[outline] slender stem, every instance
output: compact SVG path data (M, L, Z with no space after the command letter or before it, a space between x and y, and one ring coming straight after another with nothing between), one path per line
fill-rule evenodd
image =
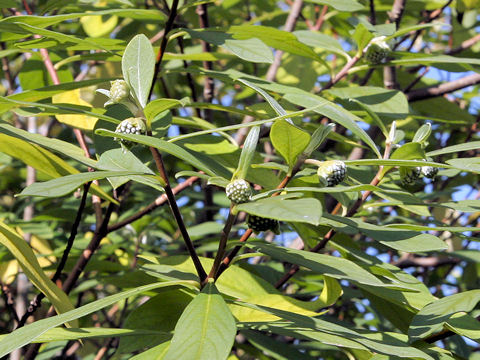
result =
M152 83L149 93L148 99L150 99L153 93L153 90L160 71L162 61L164 54L168 41L168 34L173 27L173 24L177 14L177 9L179 0L173 0L170 12L164 31L160 47L159 52L157 56Z
M233 205L231 206L228 217L226 221L223 229L221 235L216 256L215 255L214 263L208 276L206 280L207 282L209 278L215 278L222 261L225 251L229 234L234 223L236 216L232 212Z
M427 99L444 95L464 88L470 86L475 85L480 83L480 74L475 73L456 80L440 84L436 86L425 88L417 89L413 90L406 94L409 102Z
M191 257L199 277L201 284L208 277L204 269L196 252L192 241L189 235L179 209L166 172L161 154L156 148L150 146L150 150L155 161L158 170L160 174L166 185L164 187L165 191L169 204L178 226L181 233L190 256Z

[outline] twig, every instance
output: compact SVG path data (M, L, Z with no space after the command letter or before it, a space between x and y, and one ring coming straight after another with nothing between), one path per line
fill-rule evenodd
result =
M356 54L354 57L349 60L336 76L329 81L320 91L321 92L322 91L330 88L340 81L343 77L347 75L349 70L359 61L360 57Z
M471 75L466 76L460 79L448 82L435 86L413 90L406 94L407 98L409 102L417 101L431 98L444 95L464 88L470 86L475 85L480 83L480 74L475 73Z
M369 21L372 25L376 25L376 16L374 0L369 0L369 8L370 12Z
M212 102L214 95L214 82L213 78L207 76L205 79L203 95L204 101L208 103ZM209 27L209 21L207 4L202 4L197 6L196 11L199 17L200 28L204 29ZM203 40L201 41L203 53L211 53L211 48L209 43ZM206 121L211 121L212 113L210 109L204 109L204 116ZM203 61L203 67L210 71L213 67L213 63L210 61Z

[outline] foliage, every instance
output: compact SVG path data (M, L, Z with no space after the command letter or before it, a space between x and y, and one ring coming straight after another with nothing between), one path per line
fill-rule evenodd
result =
M57 358L176 359L477 359L480 324L477 320L480 299L478 232L480 228L478 104L479 65L478 4L474 1L313 0L263 1L209 0L21 1L1 1L0 37L2 68L0 114L0 276L3 297L0 301L0 357Z

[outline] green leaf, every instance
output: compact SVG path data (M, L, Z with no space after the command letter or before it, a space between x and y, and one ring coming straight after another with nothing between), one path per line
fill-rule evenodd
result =
M363 23L359 23L355 29L355 30L352 36L357 45L357 56L361 56L362 53L364 49L374 37L374 36L367 28Z
M322 209L320 201L313 198L287 199L288 195L286 196L275 196L277 197L266 198L252 202L240 204L235 207L240 211L244 211L250 214L273 219L281 221L309 223L315 225L319 224L322 213Z
M479 343L480 343L480 322L475 318L471 316L464 313L457 313L452 315L448 321L445 325L446 328L462 336L465 336Z
M190 104L190 99L187 97L179 100L175 99L168 99L164 98L155 100L148 103L144 109L144 113L148 123L149 124L160 114L164 111L180 107L184 107Z
M237 301L238 305L249 307L275 315L291 323L284 325L289 326L296 332L308 338L336 345L347 343L343 339L356 342L366 348L379 353L391 356L393 353L397 357L412 359L413 358L419 358L429 360L433 360L432 357L417 348L409 346L406 335L389 332L373 333L368 331L364 331L352 329L350 324L343 326L337 323L293 313L274 309L263 306L258 306ZM276 323L268 324L266 328L274 333L276 329ZM333 335L336 337L324 337L321 341L314 333ZM330 342L339 338L340 342ZM280 328L283 325L279 324Z
M298 40L307 45L315 48L319 48L329 53L334 53L344 57L348 60L350 59L350 56L345 52L340 44L337 40L330 36L320 33L315 32L308 30L297 30L292 33L298 38Z
M140 350L149 347L155 346L171 339L171 332L173 331L178 320L185 308L194 298L195 294L183 288L166 289L159 294L150 298L149 300L135 308L130 312L123 325L124 328L133 329L138 331L153 330L161 333L157 334L134 336L121 339L118 349L118 353L122 354Z
M155 176L154 172L140 161L132 152L119 149L113 149L105 152L101 155L97 164L99 169L110 171L127 171L146 174L151 174L149 175L142 175L118 176L107 178L111 185L115 189L130 180L138 182L151 187L159 191L164 191L163 187L160 184L160 178Z
M318 61L323 62L323 60L309 47L299 41L294 34L289 32L280 30L272 27L257 25L242 25L238 26L231 26L227 32L232 33L235 39L244 39L257 38L267 45L276 49L284 51L293 54L309 58Z
M306 2L308 2L322 5L326 5L340 11L351 12L360 10L364 10L364 6L355 0L306 0Z
M260 131L260 126L256 126L251 128L244 142L237 169L232 177L236 178L243 179L246 177L252 161L254 157L259 137Z
M298 157L307 147L311 139L309 134L303 130L285 120L278 120L273 125L270 132L270 138L274 147L279 154L283 156L289 166L290 170L295 165Z
M169 335L160 331L144 329L146 330L132 329L104 328L95 327L89 328L54 328L47 331L35 339L32 343L42 343L66 340L74 340L96 338L129 337L144 336L150 336ZM4 335L0 335L0 342L9 335L6 334Z
M185 309L176 325L170 347L165 356L165 360L189 359L208 360L223 360L227 358L232 348L236 333L236 327L235 320L225 302L213 283L208 283L200 294L199 293Z
M53 197L58 197L66 195L80 187L85 183L91 181L109 177L135 175L141 175L143 174L135 171L97 171L95 172L82 173L65 176L44 182L37 182L25 188L18 196L30 196Z
M236 80L242 83L251 88L260 94L269 104L276 113L280 116L288 115L287 114L287 113L280 104L266 92L262 89L251 82L244 79L240 78Z
M247 61L257 63L273 63L274 59L271 49L266 45L260 39L253 38L242 40L230 39L226 39L222 46L236 55L240 58Z
M199 30L183 29L189 33L191 37L200 39L214 45L223 47L240 58L247 61L257 63L273 63L274 58L271 49L263 42L259 38L253 37L246 39L236 39L236 37L230 33L218 30Z
M455 145L432 151L426 153L427 156L431 157L445 154L454 153L471 150L475 150L480 149L480 141L472 141L467 143Z
M20 348L30 343L47 331L58 326L82 317L132 296L140 294L158 288L171 286L182 285L189 287L193 287L196 282L188 281L172 281L168 282L156 283L142 286L115 294L101 299L54 317L42 319L34 322L12 332L2 340L0 342L0 358L6 355L16 349Z
M364 234L385 245L394 249L407 252L419 252L439 250L444 250L449 247L439 238L433 235L399 229L376 225L364 222L356 218L346 218L328 214L324 214L322 221L326 225L334 227L337 231L349 234L355 234L359 231Z
M389 139L389 133L385 125L380 118L368 105L364 104L359 101L355 99L350 100L356 103L367 112L377 126L379 127L386 139Z
M16 232L0 220L0 243L8 249L18 262L28 278L34 285L38 289L48 298L59 314L67 312L75 308L63 290L56 286L47 276L41 267L36 257L28 243ZM68 323L70 327L76 327L79 325L75 320ZM3 342L0 340L0 349Z
M155 56L152 45L146 36L142 34L138 34L129 43L126 48L122 58L122 72L125 80L129 85L135 97L142 108L146 107L147 102L154 75L155 60Z
M102 136L116 137L132 141L159 149L161 152L165 152L183 160L199 169L211 176L220 176L226 178L230 178L231 174L228 170L212 160L207 164L203 163L195 154L193 151L188 151L181 147L172 143L159 139L148 136L141 135L121 134L104 129L97 129L95 133Z
M306 158L310 156L323 142L333 130L335 128L335 124L329 124L325 126L320 124L311 136L310 142L309 143L303 152L302 156L306 157Z
M264 335L260 332L249 330L242 330L241 333L243 335L247 338L249 343L253 344L257 348L258 348L268 355L272 358L278 360L287 360L291 359L302 360L313 360L316 359L302 352L295 348L295 345L277 341L277 340L271 337Z
M170 345L170 341L167 341L163 343L130 358L130 360L150 360L154 359L159 360L164 359L164 357L167 352Z
M298 250L282 247L268 243L256 242L250 242L246 245L255 250L272 257L272 258L305 267L319 274L341 280L345 280L356 283L377 287L410 289L403 284L392 284L384 283L376 277L356 264L346 259L329 255L315 253L302 250Z
M468 312L474 309L477 304L480 300L480 290L472 290L448 296L434 301L423 308L416 314L411 323L408 333L410 342L412 342L423 339L442 330L444 325L450 318L454 314L460 312Z
M350 112L341 107L318 96L315 96L307 93L301 94L288 93L288 94L284 96L285 100L305 108L312 108L313 111L323 115L345 127L351 131L361 139L374 151L378 158L382 158L382 157L375 143L368 135L356 122L362 120Z

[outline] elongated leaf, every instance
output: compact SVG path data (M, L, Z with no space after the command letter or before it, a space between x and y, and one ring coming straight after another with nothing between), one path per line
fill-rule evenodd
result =
M285 196L276 196L278 197L265 198L257 201L236 205L238 210L259 216L283 221L309 223L315 225L319 224L322 213L322 208L319 200L312 198L290 199L286 199Z
M426 156L434 156L452 153L455 153L463 151L473 150L480 149L480 141L474 141L463 144L460 144L451 146L436 150L428 152L427 152Z
M273 145L279 154L281 154L285 159L291 170L295 164L298 157L306 148L310 142L310 136L307 132L284 120L280 120L275 122L270 131L270 138Z
M74 308L67 295L48 278L40 266L35 255L30 247L24 239L10 227L0 221L0 243L6 247L12 254L21 266L30 281L48 298L59 314L67 312ZM68 326L75 327L79 326L77 321L71 321ZM0 340L0 349L3 342Z
M357 233L359 231L368 236L378 241L387 246L397 250L409 252L418 252L439 250L443 250L447 249L447 245L439 238L430 234L424 234L412 231L407 231L403 229L396 229L388 227L376 225L364 222L356 218L346 218L328 214L324 214L324 218L322 218L322 222L327 225L333 226L337 231L349 234Z
M95 171L97 172L92 172L69 175L44 182L37 182L25 188L18 196L30 196L53 197L57 197L62 196L74 191L85 183L91 181L109 177L135 175L143 175L135 171Z
M315 272L337 279L350 281L356 283L368 285L377 287L396 288L396 284L387 284L382 282L376 277L369 272L352 262L342 258L300 250L291 249L267 243L255 242L250 242L246 245L256 250L270 256L275 259L306 267ZM405 289L403 284L397 287Z
M176 360L182 358L188 359L209 360L223 360L227 358L233 344L236 333L236 327L234 318L222 297L213 283L208 283L204 288L185 309L177 323L171 343L170 347L164 358L166 360Z
M365 7L357 1L355 0L306 0L306 2L330 6L331 7L337 10L341 11L345 11L349 12L361 10Z
M355 41L357 45L357 55L361 55L364 49L374 37L374 36L367 28L363 23L359 23L355 29L354 33L353 33L352 37Z
M389 355L395 354L395 356L403 358L417 358L433 360L432 357L417 348L409 346L406 335L387 332L378 333L374 333L366 331L358 331L351 329L351 325L341 326L343 325L312 317L308 317L293 313L241 302L237 302L239 305L249 307L275 315L290 322L294 329L300 330L300 334L305 334L308 338L310 333L308 329L327 334L334 335L356 342L371 350L382 354Z
M298 40L305 44L315 48L320 48L330 53L334 53L344 57L350 60L350 56L343 49L339 42L331 36L326 35L321 33L314 32L309 30L297 30L292 33L298 38Z
M472 290L448 296L435 301L427 305L417 313L413 319L408 332L410 343L427 337L442 330L444 323L448 321L452 315L458 312L468 312L472 310L480 300L480 290Z
M155 55L151 43L145 35L139 34L134 37L129 43L126 48L122 58L122 72L125 80L129 85L135 97L138 101L142 108L145 108L148 98L154 75Z
M312 110L325 116L338 123L351 131L361 139L374 151L378 158L382 157L375 143L362 128L360 128L356 121L360 121L360 119L345 109L320 97L309 94L297 94L289 93L283 98L292 103L307 108L317 107Z
M47 331L35 339L32 343L39 343L52 342L66 340L74 340L94 338L106 338L119 337L138 336L167 335L161 331L138 329L128 329L106 328L93 327L91 328L54 328ZM0 342L9 335L5 334L6 335L0 335Z
M122 292L106 297L60 315L40 320L16 330L12 332L2 340L0 342L0 358L14 350L28 344L47 331L65 323L70 322L132 296L140 294L144 292L158 288L181 285L192 287L196 283L188 281L172 281L168 282L156 283L142 286Z
M319 126L314 132L311 136L311 138L309 143L303 152L302 156L307 157L309 157L323 142L335 127L335 124L328 124L327 126L319 125Z
M242 83L251 88L261 95L269 104L272 108L279 116L283 116L287 114L287 113L279 103L266 92L264 90L257 86L253 83L245 79L241 79L236 80Z
M192 152L188 151L181 147L172 143L159 139L148 136L115 133L115 132L103 129L98 129L95 133L103 136L116 137L132 141L159 149L162 152L166 152L187 162L199 169L212 176L220 176L226 178L231 178L231 173L220 165L212 161L207 165L197 158Z
M260 131L260 126L256 126L251 128L245 140L240 157L237 169L233 176L241 179L245 178L247 174L255 153L259 137Z

